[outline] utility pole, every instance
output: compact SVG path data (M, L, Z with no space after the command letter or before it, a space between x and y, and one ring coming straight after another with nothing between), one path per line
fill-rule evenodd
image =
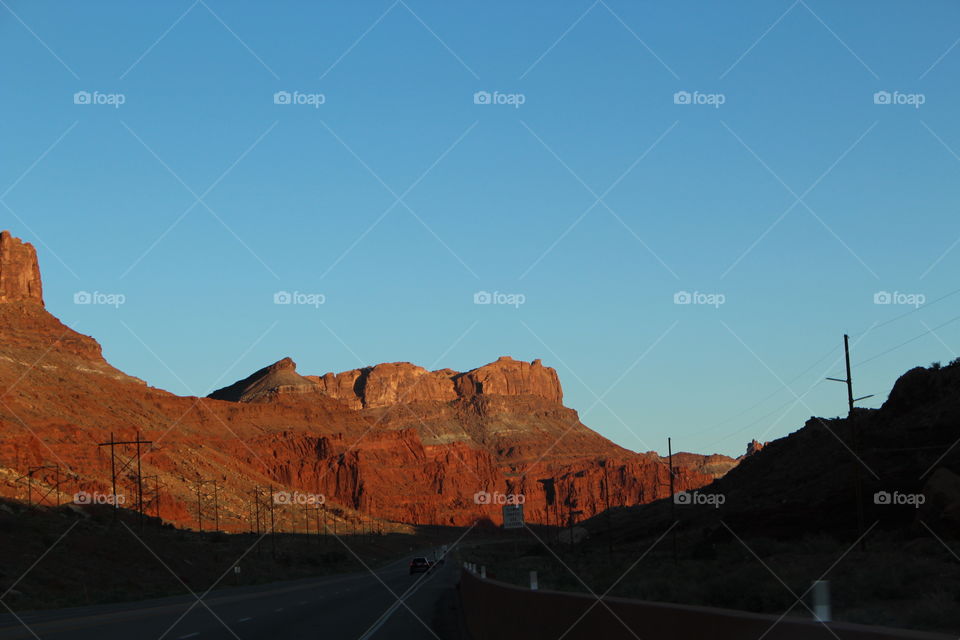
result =
M606 511L606 515L608 539L608 555L612 556L613 550L613 536L610 506L610 489L608 469L609 459L604 461L604 483L605 487L604 492Z
M201 489L204 484L213 484L213 497L214 519L214 526L213 531L220 531L219 518L218 489L218 481L215 479L204 479L198 475L196 482L197 510L198 528L201 533L203 531L202 522L202 506Z
M873 396L873 394L854 398L852 380L849 344L849 336L844 334L844 346L846 379L826 378L828 380L845 383L847 388L848 412L847 420L850 426L853 454L854 452L855 497L857 509L857 520L861 551L865 551L865 542L863 538L864 528L862 477L860 466L861 462L859 456L859 437L854 410L854 403Z
M201 497L201 486L202 482L198 475L196 486L197 508L198 528L199 532L203 532L202 525Z
M215 479L212 481L214 489L214 511L215 531L220 531L219 516L218 493L218 487L217 480Z
M276 541L274 513L274 494L272 485L269 486L269 494L270 498L268 503L269 507L271 540L272 552L273 556L276 557Z
M316 512L317 524L317 543L319 546L320 542L320 505L318 504L316 509L317 513Z
M154 492L153 501L155 508L156 519L160 520L160 505L159 482L159 475L153 474L155 475L143 476L143 480L154 480Z
M672 440L669 436L668 439L669 480L670 496L671 519L674 524L676 523L675 506L676 508L676 499L674 491L674 467L672 463ZM677 551L676 528L674 525L671 532L674 564L676 565L678 557Z
M118 503L116 481L115 447L114 435L111 431L109 445L110 449L111 463L112 493L112 497L114 509L114 519L115 521L118 511ZM105 446L104 443L98 446Z
M142 480L141 453L140 447L141 443L140 433L138 430L136 437L136 446L137 474L138 500L139 522L139 528L142 534L143 529L144 519L143 501Z
M114 519L116 519L120 502L118 498L116 479L117 481L116 458L116 445L136 445L136 451L135 458L127 460L122 469L121 472L135 459L137 464L138 507L141 530L143 521L142 484L141 451L140 445L147 444L152 444L152 441L146 441L142 440L138 431L135 441L115 441L113 432L111 432L109 442L103 443L99 443L98 446L109 446L111 459L112 500L114 507Z
M26 475L16 479L21 481L24 477L27 479L28 495L28 505L32 505L32 476L38 471L54 469L56 473L55 487L46 491L42 495L38 493L38 506L44 502L53 491L56 491L56 505L59 506L60 486L59 465L43 465L41 466L29 467Z
M261 532L260 521L259 489L259 486L256 486L253 491L254 503L253 523L255 527L256 534L259 536Z
M304 502L303 507L305 523L305 533L307 542L309 543L309 535L310 519L308 506L306 502Z

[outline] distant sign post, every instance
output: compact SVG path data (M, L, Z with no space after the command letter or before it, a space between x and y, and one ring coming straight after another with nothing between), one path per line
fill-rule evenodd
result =
M505 505L502 507L503 523L503 529L519 529L524 527L523 504L513 504L511 505Z

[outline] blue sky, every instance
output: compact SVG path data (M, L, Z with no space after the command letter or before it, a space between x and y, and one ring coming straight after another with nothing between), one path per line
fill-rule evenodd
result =
M0 8L1 102L0 226L38 245L48 309L73 327L98 339L112 364L174 393L204 394L289 354L303 373L323 373L391 360L465 370L507 354L557 367L570 405L595 429L630 449L664 451L668 434L679 449L739 455L750 438L773 439L798 428L808 416L845 413L844 388L821 378L842 375L841 334L852 334L857 394L877 393L863 405L877 407L898 375L914 365L953 360L960 348L956 275L960 260L958 87L960 6L953 3L826 2L656 3L619 2L276 2L268 8L250 2L78 3L4 0ZM75 304L77 292L123 295L123 305L97 304ZM486 291L507 300L523 304L474 304L475 293ZM287 292L322 304L274 304L277 292ZM875 304L878 292L897 293L890 304Z

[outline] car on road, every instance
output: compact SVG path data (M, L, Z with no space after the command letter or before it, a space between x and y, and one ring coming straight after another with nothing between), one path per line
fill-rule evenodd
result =
M418 573L424 573L429 571L431 565L425 557L416 557L411 560L409 567L409 571L411 575Z

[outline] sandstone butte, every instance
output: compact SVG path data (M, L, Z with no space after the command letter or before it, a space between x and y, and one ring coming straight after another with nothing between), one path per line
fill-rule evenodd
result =
M565 524L573 510L581 520L611 507L640 505L670 495L667 462L655 453L634 453L617 445L581 424L577 412L562 405L563 393L556 371L538 361L524 362L505 357L467 372L431 371L404 361L318 376L298 374L294 361L287 357L205 397L181 397L153 387L108 365L96 340L69 329L45 309L35 248L4 231L0 238L0 491L6 496L27 500L26 474L31 467L59 464L62 500L69 501L77 491L110 493L110 457L106 448L97 446L112 435L128 441L138 434L153 442L142 455L143 477L157 476L145 484L144 509L178 526L196 527L197 479L217 480L221 530L251 530L256 514L254 490L260 486L265 503L267 490L322 494L331 519L369 517L397 523L444 525L500 524L501 505L477 503L476 493L524 495L527 522ZM675 456L675 490L695 489L721 476L738 462L732 458L684 453ZM123 466L134 451L121 447L118 491L134 509L137 501L135 465ZM278 530L303 529L303 507L277 505ZM30 491L33 498L54 486L53 470L35 471ZM201 509L208 520L212 517L212 482L201 484Z

